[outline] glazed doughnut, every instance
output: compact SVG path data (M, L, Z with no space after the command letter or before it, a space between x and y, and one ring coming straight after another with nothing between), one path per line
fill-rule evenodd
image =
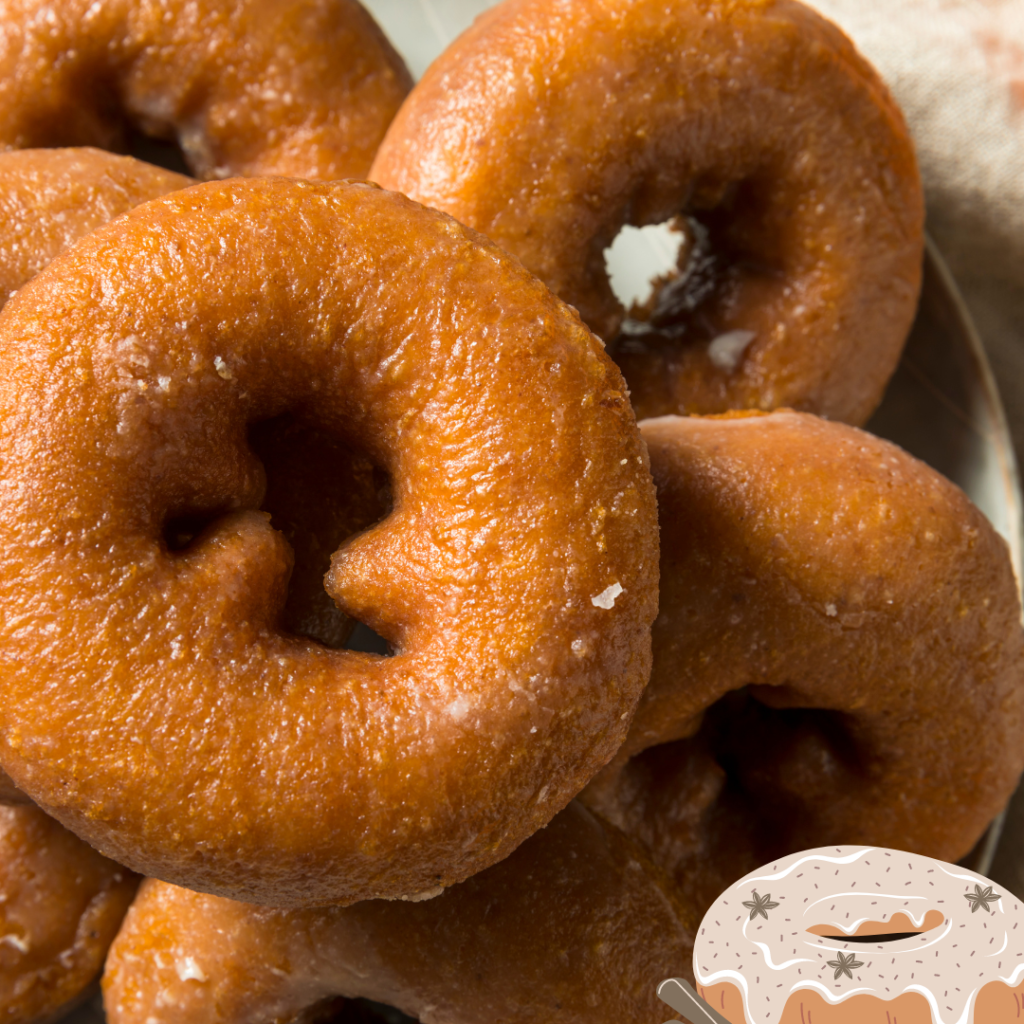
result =
M412 84L403 62L368 13L356 0L182 0L61 0L1 0L0 5L0 149L88 145L123 151L129 124L152 136L178 140L192 173L201 178L272 174L322 179L365 175L386 128Z
M966 869L908 853L860 847L842 847L798 852L739 880L717 899L702 923L693 953L699 993L734 1024L917 1024L1008 1024L1019 1019L1024 1001L1024 906L989 880ZM776 906L757 915L752 892L758 891L763 906L766 894Z
M77 149L30 150L0 153L0 293L0 308L8 297L42 269L71 242L144 201L193 184L190 178L136 160L87 148Z
M916 309L923 251L923 199L915 157L903 119L877 75L836 27L794 0L506 0L481 18L432 65L396 118L373 164L372 180L449 213L490 236L579 310L586 323L615 348L639 416L793 406L859 425L877 405L898 358ZM604 254L625 224L648 225L682 217L691 227L681 275L663 288L646 324L632 322L617 342L625 311L611 290Z
M696 917L681 910L639 848L574 802L506 860L423 904L367 901L351 907L293 911L271 910L195 893L159 882L146 882L111 950L103 978L105 1008L109 1024L162 1024L186 1020L193 1024L261 1024L296 1020L303 1011L337 995L365 997L394 1006L421 1020L465 1024L494 1020L540 1024L661 1024L667 1013L655 995L658 980L689 968Z
M20 789L96 848L138 871L205 891L281 907L434 893L501 859L555 814L619 748L650 670L650 633L658 596L656 504L646 454L618 370L576 317L513 259L451 218L365 184L240 179L195 187L152 201L77 242L10 300L0 316L0 550L0 762ZM261 511L265 472L245 439L248 428L286 413L364 454L387 474L394 497L391 514L335 551L325 587L341 609L391 642L393 659L328 649L281 628L292 553ZM174 550L167 537L181 519L203 527L189 544Z
M57 1018L77 1001L99 976L107 952L135 892L138 878L95 852L35 806L10 806L4 801L0 803L0 1007L6 1024L28 1024Z
M775 857L824 844L882 844L954 861L966 854L1012 793L1024 763L1021 731L1024 670L1019 598L1005 543L956 486L894 445L847 426L788 411L704 419L667 417L642 423L658 491L662 550L660 612L653 631L654 667L626 743L614 762L584 793L590 804L644 844L701 910L738 877Z

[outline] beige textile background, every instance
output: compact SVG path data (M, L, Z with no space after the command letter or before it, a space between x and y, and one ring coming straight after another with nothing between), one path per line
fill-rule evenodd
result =
M812 0L812 5L842 26L885 78L909 121L921 164L928 205L928 229L951 266L989 355L1004 401L1019 461L1024 462L1024 0ZM1017 793L990 877L1024 898L1024 792Z

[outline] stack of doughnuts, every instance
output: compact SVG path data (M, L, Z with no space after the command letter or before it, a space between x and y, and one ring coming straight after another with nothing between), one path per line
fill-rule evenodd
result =
M657 982L687 975L699 920L721 892L760 863L823 844L883 845L950 860L964 856L1008 799L1024 767L1024 633L1007 546L955 485L897 448L858 429L879 401L912 319L922 270L922 194L907 129L880 80L835 27L792 0L503 0L447 51L413 90L401 59L356 0L176 4L107 0L54 10L39 0L0 0L0 210L0 636L0 1009L9 1022L44 1021L81 998L102 967L107 1018L120 1024L364 1019L371 999L428 1023L662 1021ZM683 239L677 267L629 311L611 293L603 254L623 225L670 221ZM175 140L196 179L86 147L124 148L139 130ZM357 623L376 631L387 654L345 649Z

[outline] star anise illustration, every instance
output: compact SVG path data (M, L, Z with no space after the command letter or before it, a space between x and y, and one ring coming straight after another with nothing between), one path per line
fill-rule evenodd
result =
M837 952L838 960L828 961L826 965L835 969L834 979L838 980L844 972L852 981L853 977L852 970L865 966L862 962L855 960L855 953L845 954L841 952Z
M762 916L766 921L768 917L767 911L775 908L780 905L776 902L771 901L770 894L760 897L755 890L753 893L753 901L745 901L741 904L750 910L750 920L752 920L758 915Z
M997 901L1001 898L1001 894L994 893L991 885L986 887L983 891L980 885L976 883L974 893L970 893L964 894L966 899L971 903L971 910L972 914L980 908L986 911L990 911L990 903Z

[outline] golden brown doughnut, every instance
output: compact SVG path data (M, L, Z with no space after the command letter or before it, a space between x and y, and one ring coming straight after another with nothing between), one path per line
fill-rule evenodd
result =
M429 901L417 904L368 900L352 907L294 911L272 910L202 895L159 882L145 882L110 952L103 980L105 1007L109 1024L172 1024L265 1024L292 1021L310 1007L338 995L367 997L396 1007L424 1021L469 1024L495 1020L515 1024L659 1024L670 1014L655 996L658 981L680 971L690 976L694 921L681 909L638 847L574 802L504 861Z
M275 173L323 180L365 175L387 126L412 84L404 63L358 0L73 0L0 0L0 149L90 145L123 151L129 124L153 136L177 140L193 173L202 179Z
M152 201L76 243L9 301L0 316L0 605L0 763L23 791L102 852L142 872L204 890L276 905L312 905L436 891L501 859L559 810L617 750L649 673L649 630L657 600L657 510L645 451L616 366L574 315L511 257L446 216L370 186L254 179L201 185ZM397 650L394 659L331 650L281 629L292 552L261 511L265 471L246 442L246 427L288 413L368 455L389 477L395 506L384 521L336 551L325 586L341 609L381 633ZM172 551L164 530L190 517L207 523L192 543Z
M881 845L954 861L966 854L1012 793L1024 763L1021 735L1024 664L1019 598L1005 543L957 486L893 445L856 429L790 411L719 418L663 418L642 423L658 491L662 549L660 613L653 630L654 668L625 744L613 763L585 792L584 799L646 845L695 904L704 909L726 886L752 869L793 851L827 845Z
M793 406L852 423L863 423L880 400L913 319L921 277L923 202L915 156L901 115L877 75L836 27L794 0L506 0L483 16L430 67L391 126L371 169L372 180L450 213L516 255L611 344L628 382L637 416ZM681 215L698 225L689 254L692 273L663 290L648 327L635 324L616 342L625 312L610 288L604 255L624 224L652 225Z
M26 1024L54 1019L70 1007L99 975L107 952L135 892L138 878L100 855L32 805L12 806L0 801L0 1014L7 1024Z
M8 297L42 269L71 242L144 201L193 184L189 178L128 157L117 156L90 148L74 149L25 150L0 154L0 308Z

